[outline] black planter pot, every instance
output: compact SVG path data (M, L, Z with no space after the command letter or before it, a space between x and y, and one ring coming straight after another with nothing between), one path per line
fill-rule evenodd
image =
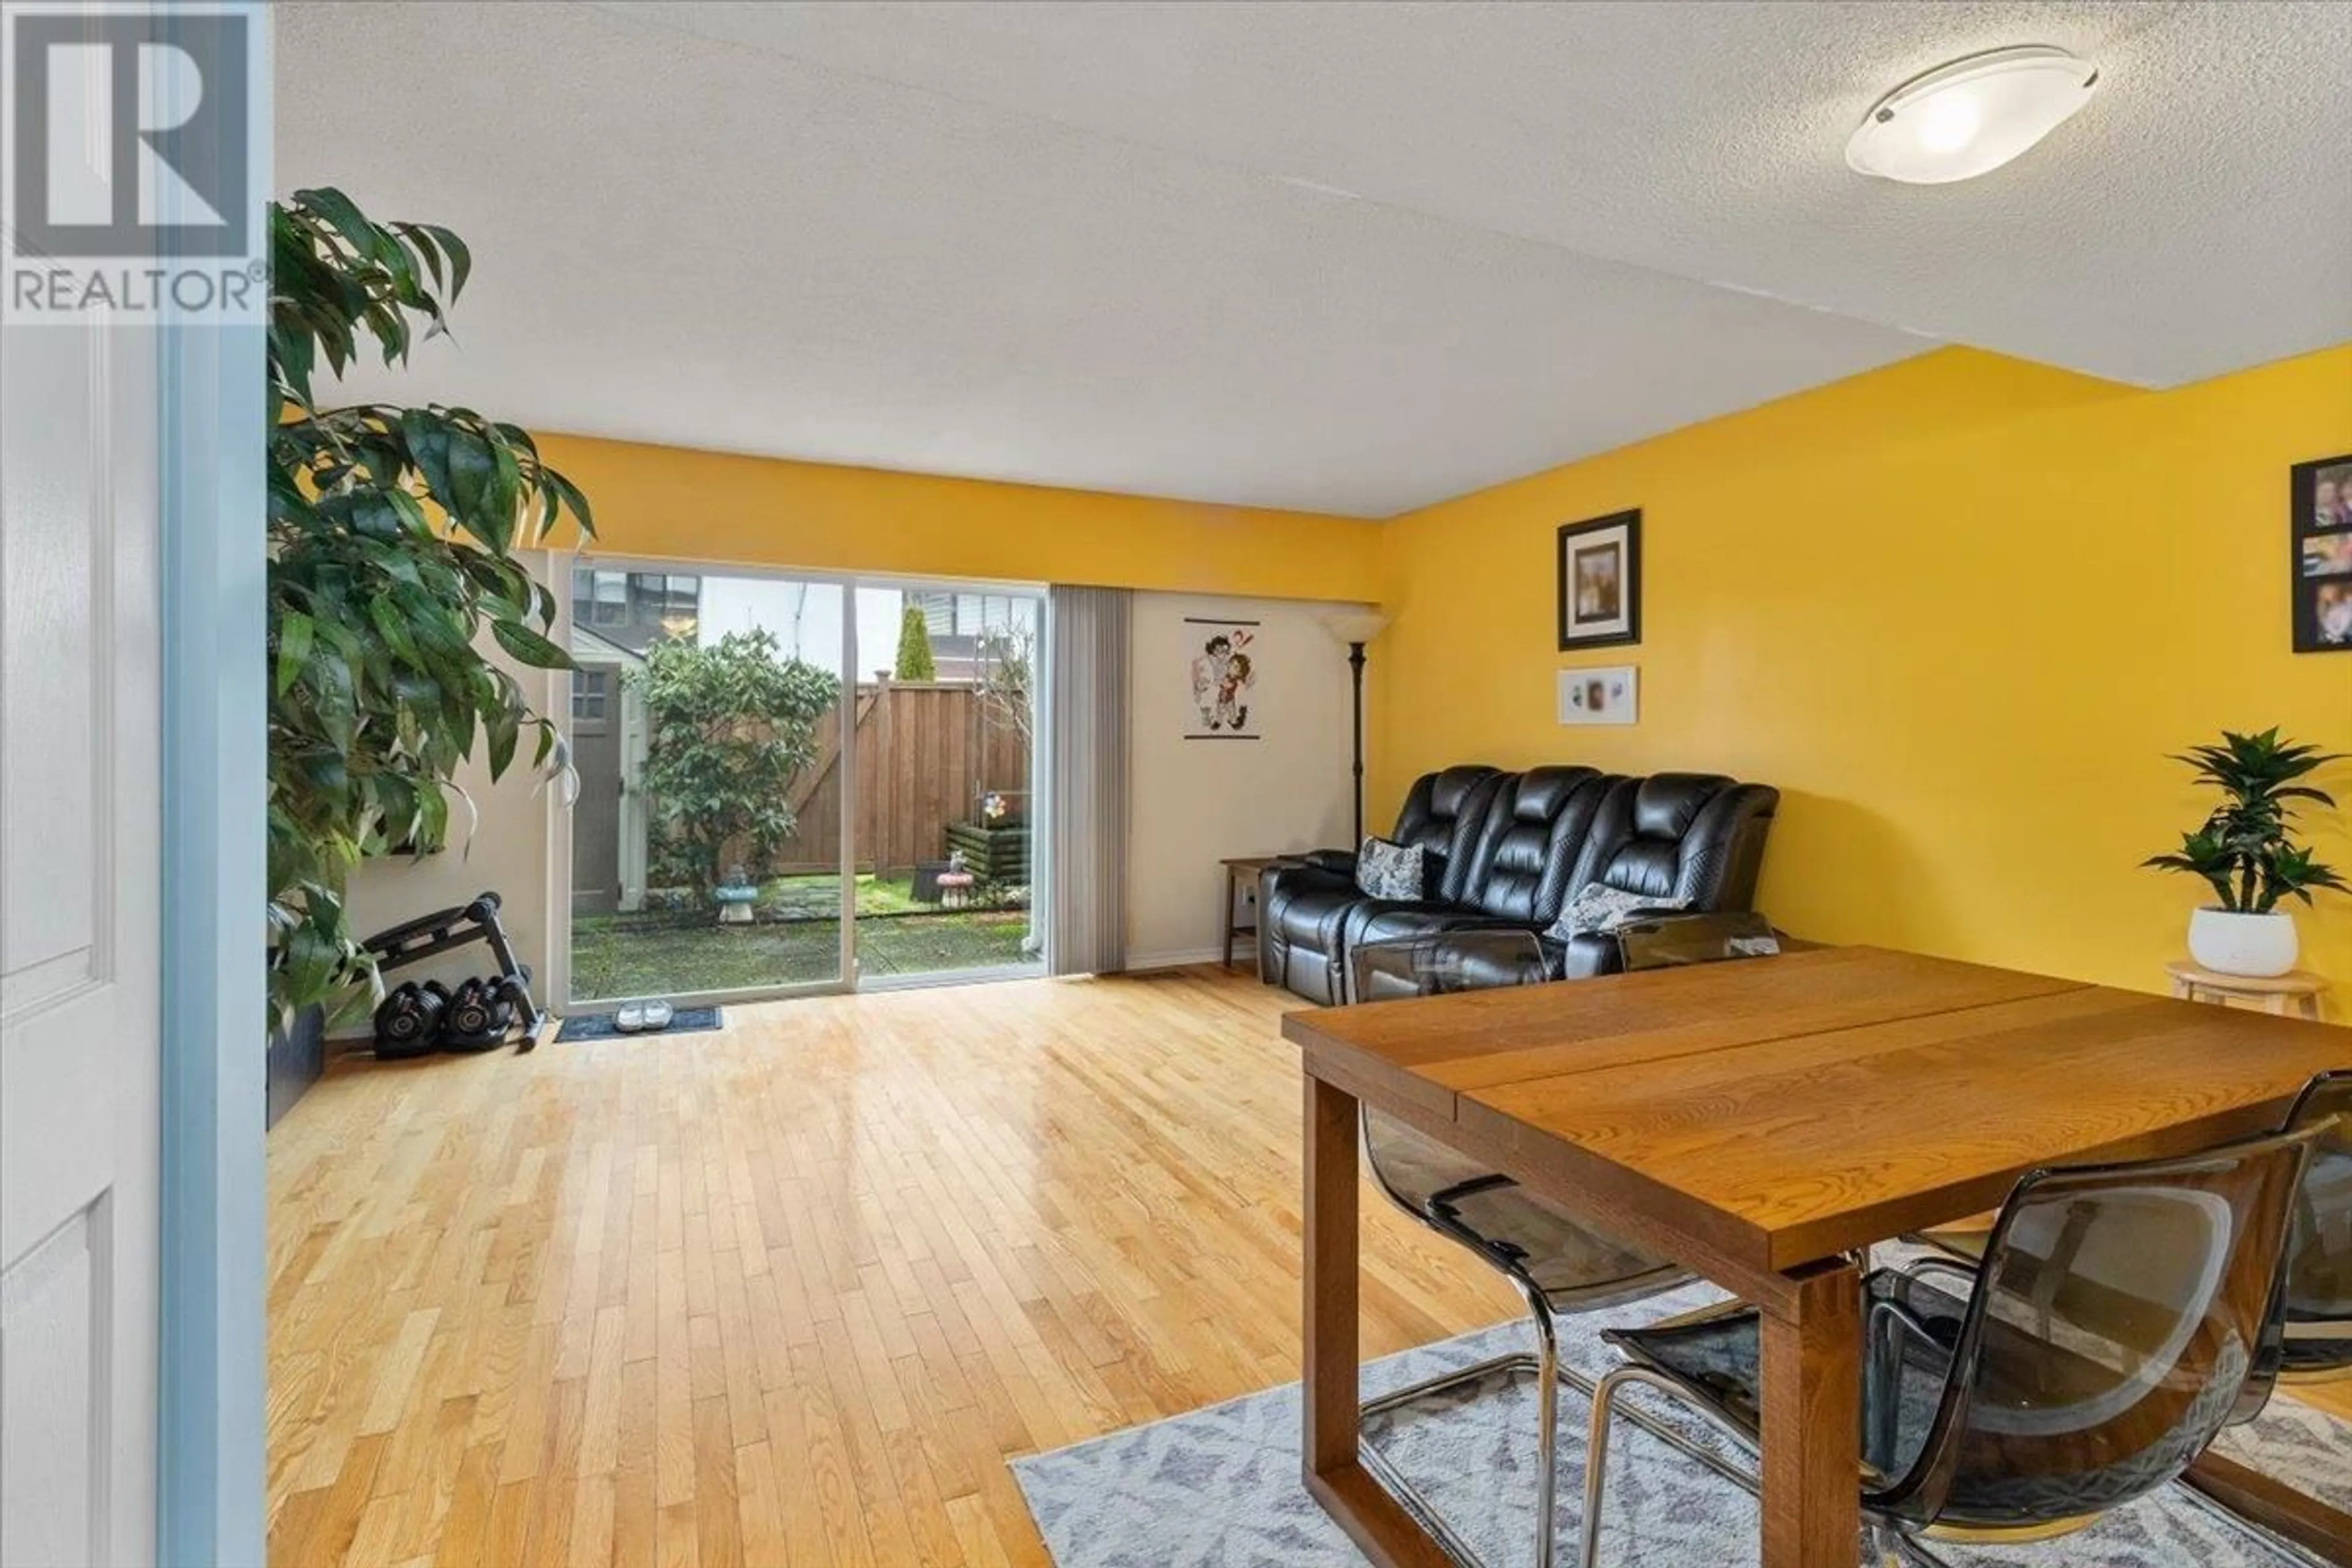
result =
M268 1048L266 1126L273 1127L323 1073L325 1062L324 1018L322 1009L313 1006L298 1013L291 1031L272 1031Z

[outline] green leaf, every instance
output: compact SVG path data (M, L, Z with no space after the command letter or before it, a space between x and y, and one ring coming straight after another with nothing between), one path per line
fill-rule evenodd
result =
M590 506L583 493L568 479L552 469L544 469L543 476L555 491L562 509L569 510L574 518L583 534L593 537L594 530ZM552 509L546 523L551 529L558 520Z
M491 629L498 643L519 661L534 668L566 669L572 668L572 662L568 654L549 640L525 626L510 621L498 621L491 624Z
M496 501L497 464L490 448L477 434L453 422L445 427L449 492L443 498L454 522L475 535L499 555L506 553L512 532L512 509L500 509Z
M414 224L395 223L391 226L394 231L410 243L424 264L436 289L443 287L444 276L439 253L428 236L424 235Z
M448 259L450 267L450 298L453 302L460 296L472 270L472 260L469 249L462 239L447 228L432 225L419 225L420 229L434 238Z
M449 466L449 437L446 425L433 410L402 410L399 416L401 433L406 444L408 458L423 479L429 495L446 510L456 510L455 493Z
M502 777L513 760L519 740L520 727L516 714L509 709L502 707L492 712L485 727L488 744L488 760L490 775L493 781Z
M313 643L314 625L310 617L299 612L289 611L279 616L278 627L278 652L275 679L275 694L281 698L290 691L300 674Z

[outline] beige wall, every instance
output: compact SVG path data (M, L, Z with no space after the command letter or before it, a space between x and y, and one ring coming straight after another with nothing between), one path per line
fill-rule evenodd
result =
M348 887L352 925L361 935L446 907L464 904L484 890L496 889L502 898L502 921L520 960L532 969L534 996L545 1005L553 994L554 947L563 935L551 918L551 845L561 817L549 810L551 788L529 767L529 739L522 754L501 780L492 784L478 756L460 768L455 783L471 800L477 818L469 838L465 830L466 805L453 797L451 843L436 856L366 862L357 868ZM437 978L452 985L467 975L492 973L496 965L487 946L478 943L387 975L387 984ZM565 725L569 717L569 679L522 668L493 648L487 655L516 675L537 705ZM537 580L550 583L551 556L533 551L519 557ZM557 595L568 616L568 587Z
M1349 697L1346 654L1316 617L1328 605L1295 601L1139 593L1131 625L1130 796L1129 954L1130 967L1144 968L1212 958L1220 948L1217 903L1223 879L1221 858L1344 844L1350 831ZM1186 741L1190 661L1198 649L1187 616L1259 619L1252 724L1264 726L1258 741Z

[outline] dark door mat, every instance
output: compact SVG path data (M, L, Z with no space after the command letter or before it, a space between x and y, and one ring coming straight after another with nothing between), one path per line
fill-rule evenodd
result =
M576 1015L565 1018L556 1037L558 1043L614 1038L635 1039L657 1039L666 1036L719 1029L723 1022L720 1008L711 1007L684 1007L676 1009L671 1022L663 1029L625 1033L617 1028L617 1013L610 1012Z

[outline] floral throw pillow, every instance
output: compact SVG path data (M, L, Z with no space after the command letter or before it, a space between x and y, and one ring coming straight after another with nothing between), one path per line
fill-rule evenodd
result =
M1685 898L1625 891L1597 882L1587 885L1570 900L1547 935L1563 942L1575 936L1612 932L1643 912L1685 909L1689 901Z
M1399 844L1375 837L1365 838L1357 857L1356 881L1359 890L1374 899L1412 901L1423 899L1424 852L1419 846Z

